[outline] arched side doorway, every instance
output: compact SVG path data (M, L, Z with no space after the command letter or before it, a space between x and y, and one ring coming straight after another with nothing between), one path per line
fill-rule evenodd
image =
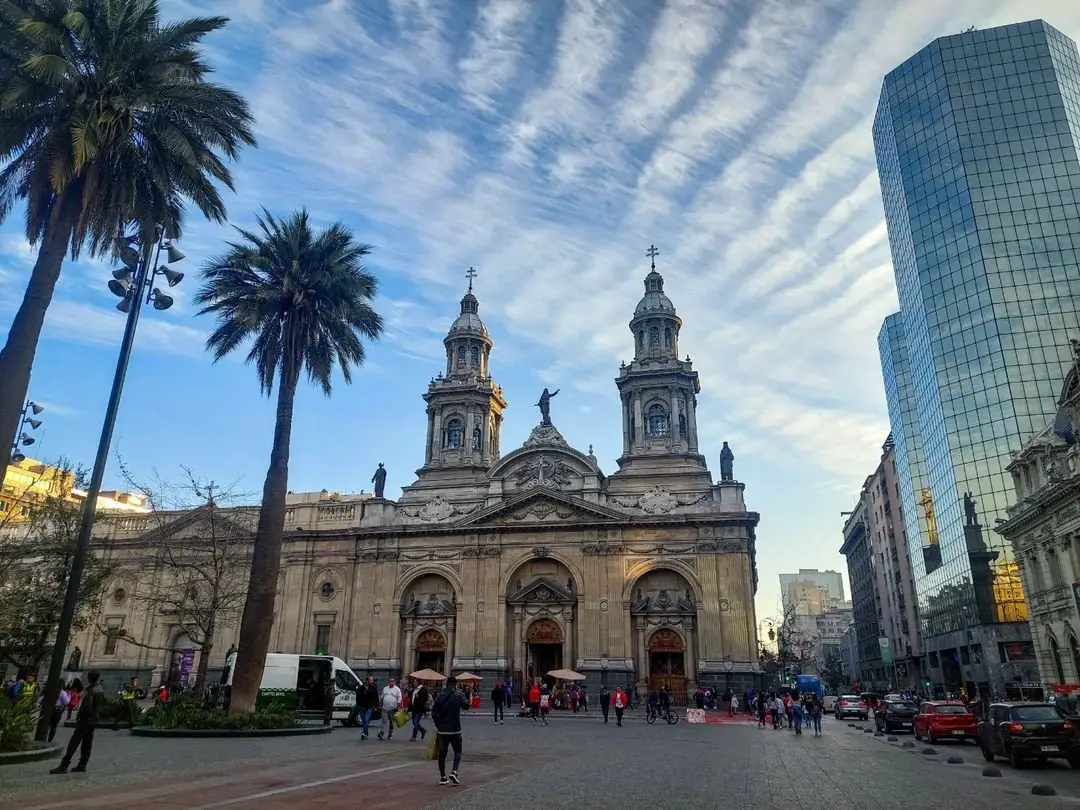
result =
M546 675L550 671L563 668L563 657L565 637L561 626L554 619L540 618L531 623L526 632L527 657L526 672L526 681L531 682Z
M650 691L665 688L677 704L685 706L686 694L686 644L678 632L669 628L662 628L652 633L648 640L648 683Z

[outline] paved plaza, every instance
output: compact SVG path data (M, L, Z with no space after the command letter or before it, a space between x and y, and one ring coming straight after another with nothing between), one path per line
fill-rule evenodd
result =
M427 807L467 810L602 808L730 808L828 810L903 808L955 808L962 797L965 808L1080 808L1080 773L1057 764L1017 771L1000 761L1001 778L982 777L983 759L971 743L936 745L933 756L901 747L908 735L893 743L828 719L823 738L757 728L751 723L647 725L636 716L620 728L591 719L556 717L547 728L514 717L499 727L478 716L465 721L465 756L460 787L438 786L436 764L425 759L425 747L402 734L387 744L373 738L362 742L356 729L338 729L324 737L260 740L190 740L134 738L124 732L100 731L90 773L50 776L46 771L56 762L4 767L0 772L0 807L132 810L144 807L209 810L213 808L394 808L398 810ZM1031 795L1034 784L1052 784L1058 796ZM964 764L947 764L950 755L963 757Z

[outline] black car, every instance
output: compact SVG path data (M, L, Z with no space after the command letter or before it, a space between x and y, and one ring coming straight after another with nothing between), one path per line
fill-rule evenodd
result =
M1027 702L992 703L988 708L985 719L979 723L979 742L984 758L991 763L998 756L1004 756L1015 767L1020 768L1029 760L1043 762L1051 758L1066 759L1072 768L1080 769L1080 740L1077 727L1054 704Z
M886 701L878 706L874 714L876 728L881 731L888 732L899 730L912 732L914 719L918 713L918 709L915 704L906 702Z

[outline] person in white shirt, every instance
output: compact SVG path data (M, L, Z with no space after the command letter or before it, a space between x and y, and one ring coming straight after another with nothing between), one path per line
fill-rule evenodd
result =
M395 679L390 678L382 691L380 704L381 712L381 729L378 735L378 739L391 739L395 726L392 718L402 703L402 692L396 684Z

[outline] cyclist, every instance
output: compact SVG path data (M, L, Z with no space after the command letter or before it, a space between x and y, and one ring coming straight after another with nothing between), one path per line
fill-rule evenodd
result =
M660 697L658 691L654 689L650 691L648 696L647 711L647 716L658 716L659 712Z
M661 687L658 696L658 704L661 711L665 716L671 707L671 699L665 685Z

